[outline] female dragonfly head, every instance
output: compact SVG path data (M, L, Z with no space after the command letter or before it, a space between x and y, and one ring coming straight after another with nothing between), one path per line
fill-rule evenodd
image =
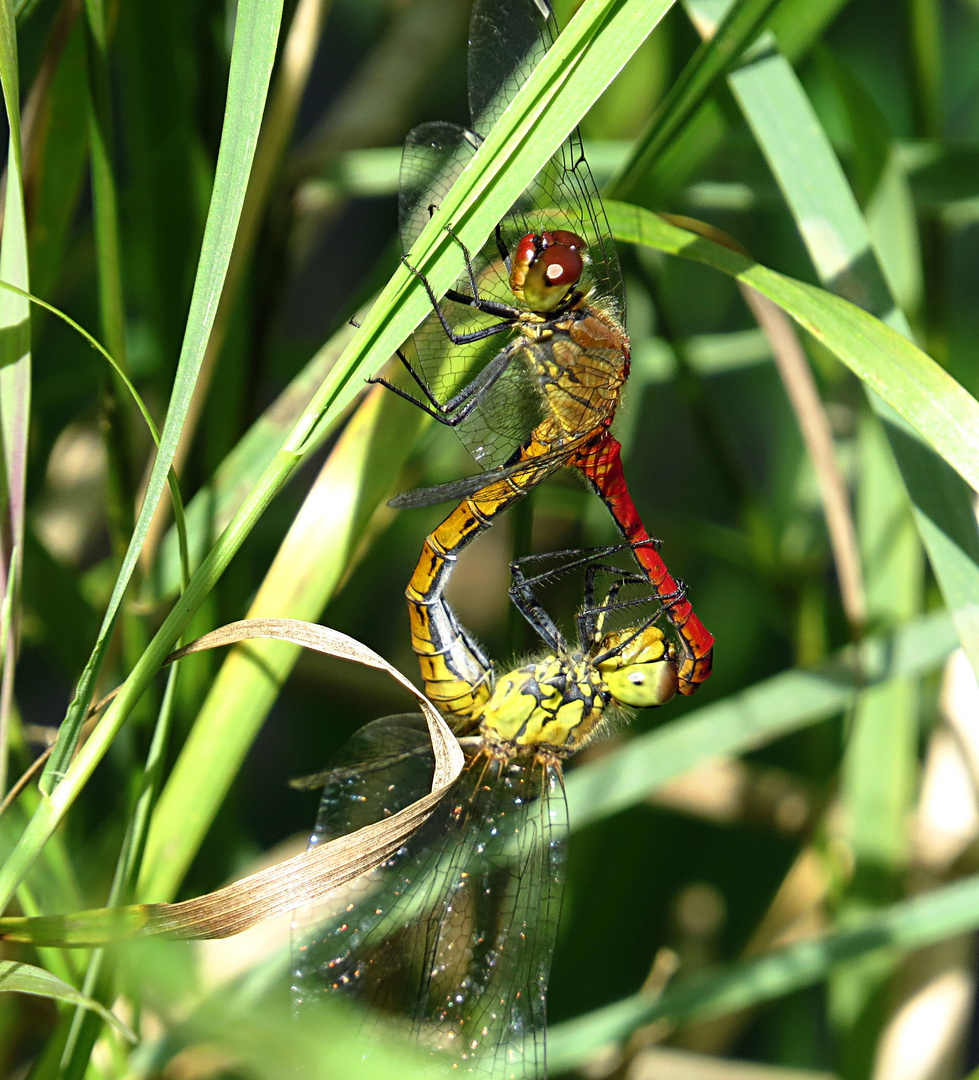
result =
M584 252L587 244L580 236L567 230L555 230L546 232L526 234L520 241L513 256L510 274L510 288L517 300L534 312L550 312L558 308L578 283L584 270Z
M599 644L600 652L594 663L602 674L605 685L616 703L633 708L655 707L666 703L676 694L678 687L678 671L674 646L668 642L657 626L647 625L620 631L605 636Z

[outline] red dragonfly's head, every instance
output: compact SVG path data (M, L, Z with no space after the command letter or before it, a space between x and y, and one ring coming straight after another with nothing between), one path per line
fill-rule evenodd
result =
M555 309L578 283L584 268L583 253L587 245L579 235L566 230L556 230L537 234L528 234L521 239L513 256L510 278L510 286L514 296L531 310L547 312Z

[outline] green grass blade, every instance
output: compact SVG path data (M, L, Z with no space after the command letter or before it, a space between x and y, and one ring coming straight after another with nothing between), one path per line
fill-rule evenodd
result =
M373 512L403 466L418 429L427 419L422 412L377 386L359 406L316 479L268 571L248 614L248 618L279 617L317 620L343 575L351 570L362 550ZM301 653L300 646L280 641L256 641L233 651L224 659L166 784L152 823L139 897L171 900L271 707Z
M609 191L614 198L629 199L643 182L651 164L662 156L671 142L711 93L728 68L757 35L778 4L780 0L734 0L715 35L701 45L671 88L623 169L622 176Z
M909 323L894 301L860 210L827 138L791 66L778 52L773 40L766 41L764 51L730 76L730 86L784 195L824 286L864 307L905 336L911 337ZM977 436L975 401L950 379L926 377L917 385L905 380L902 366L883 365L869 378L840 356L864 380L874 407L882 419L914 507L918 529L950 610L957 612L960 640L975 671L979 672L979 531L971 510L971 489L977 490L975 469L967 467L968 443L975 447ZM951 456L934 439L941 440L957 426L963 439ZM930 451L936 451L967 483L963 484ZM932 417L922 427L923 413L933 409Z
M0 962L0 992L14 992L46 997L95 1011L103 1020L113 1025L124 1036L135 1042L135 1037L121 1021L96 1001L86 997L69 985L43 969L27 964L5 960Z
M942 21L941 6L934 0L909 0L910 41L914 73L914 102L917 114L918 134L931 138L941 138L944 129Z
M666 204L700 171L721 146L732 124L716 93L700 104L697 110L649 165L644 182L649 194L661 204ZM771 27L783 49L790 58L797 59L805 55L848 0L806 0L806 3L782 3L773 10L770 20ZM708 26L713 33L729 7L728 0L698 10L698 25Z
M121 567L90 662L83 672L44 777L45 790L51 791L63 776L74 751L78 736L114 623L167 478L213 323L231 253L255 147L274 57L281 11L281 0L253 0L238 7L225 119L211 203L187 326L171 399L157 454L132 538Z
M28 428L30 416L31 364L31 332L29 304L22 298L5 291L0 296L0 429L2 433L2 498L0 504L4 538L0 554L0 758L0 792L6 791L9 716L13 701L15 663L18 647L23 550ZM29 286L27 231L24 204L21 152L20 98L16 34L11 0L0 0L0 74L9 132L2 242L0 240L0 277L28 290Z
M103 4L98 0L87 0L85 5L88 76L85 82L88 93L88 122L91 190L96 247L97 281L101 333L118 365L127 370L124 293L118 194L113 168L113 131L107 32ZM124 388L111 371L102 381L101 392L102 432L107 458L107 514L114 552L122 557L133 530L133 510L138 482L133 470L130 413Z
M32 154L37 165L30 195L34 225L31 238L31 276L37 294L48 296L64 266L72 223L78 212L78 202L84 178L88 149L87 125L88 94L80 91L86 77L85 25L76 9L62 8L56 21L49 49L57 53L56 69L44 98L33 136ZM62 45L61 34L67 38Z
M91 161L91 183L99 281L99 304L103 336L109 350L124 368L126 352L122 260L119 227L118 197L113 169L113 145L107 35L102 4L93 0L87 0L85 5L89 34L89 85L91 89L88 119Z
M306 409L353 334L352 326L344 325L313 356L287 387L251 426L216 470L213 476L195 495L187 507L187 540L192 567L198 564L240 507L247 492L252 488L268 467L289 431ZM154 568L150 599L156 600L173 595L180 586L179 536L175 527L169 531L161 544Z
M973 450L979 437L979 403L918 347L877 319L838 296L780 274L726 248L666 222L650 212L620 202L605 205L615 236L622 241L642 244L708 265L747 284L779 305L799 326L819 341L889 404L911 431L910 435L946 462L970 485L979 488L979 462Z

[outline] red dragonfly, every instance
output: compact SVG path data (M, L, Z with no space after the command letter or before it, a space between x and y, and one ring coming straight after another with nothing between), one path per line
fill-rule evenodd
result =
M401 356L424 401L382 379L377 380L453 428L486 471L459 481L401 495L390 504L405 507L464 500L428 538L407 591L414 646L421 658L442 655L425 610L438 603L457 554L502 512L561 466L578 468L607 505L622 535L630 542L680 639L679 688L692 695L712 671L713 637L693 611L682 584L672 577L642 522L626 484L619 444L610 429L629 370L629 341L624 328L624 291L619 263L605 214L576 129L494 231L496 235L476 254L462 248L466 272L441 301L418 271L434 310L413 336L418 365ZM469 94L474 127L487 132L554 39L554 16L546 0L475 0L470 31ZM401 169L400 217L403 246L407 251L482 138L454 124L438 122L414 128L405 145ZM473 658L473 671L484 658Z

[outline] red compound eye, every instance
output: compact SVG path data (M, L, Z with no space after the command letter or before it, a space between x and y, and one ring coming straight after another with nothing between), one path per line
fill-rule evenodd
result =
M586 245L582 238L566 229L525 235L518 244L511 263L510 286L517 299L534 311L551 311L556 308L581 277L584 267L582 252Z
M556 230L543 234L545 239L549 239L552 244L569 248L576 251L582 251L587 245L583 238L572 232L567 230Z
M578 251L569 246L560 246L556 245L545 250L538 259L543 269L543 282L550 287L569 287L575 284L581 277L583 270L583 260Z
M520 266L526 269L535 261L538 255L540 239L536 234L527 234L522 238L517 247L513 260L513 264Z

